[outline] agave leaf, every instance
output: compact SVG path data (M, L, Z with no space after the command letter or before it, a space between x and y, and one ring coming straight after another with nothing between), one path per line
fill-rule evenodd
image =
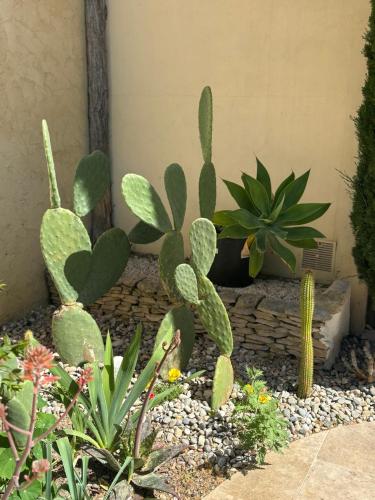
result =
M236 223L248 229L255 229L264 226L261 220L250 212L244 209L238 209L231 212L230 216L234 221Z
M237 184L227 180L222 179L228 189L229 192L240 208L243 208L247 210L253 210L253 205L245 189L241 186Z
M295 175L293 171L289 176L284 179L278 187L275 193L273 207L275 207L278 203L281 197L285 195L285 190L290 183L295 180Z
M298 203L302 196L304 192L309 178L310 169L303 174L299 177L294 180L285 188L285 193L284 209L287 209Z
M279 242L279 240L274 236L270 234L269 237L270 244L275 253L279 256L292 271L295 272L296 264L296 258L292 251Z
M287 239L284 241L290 245L299 248L313 249L318 247L318 245L316 241L312 239L300 240L291 241Z
M311 227L305 226L303 227L295 227L285 228L287 231L287 235L286 239L293 241L305 240L317 238L324 238L324 236L321 232Z
M254 278L258 275L263 265L264 259L264 252L259 251L255 242L255 240L251 245L249 255L249 275Z
M84 451L96 460L100 462L101 464L106 465L112 470L117 471L121 469L121 465L111 452L105 449L96 448L86 444L81 447Z
M264 187L267 193L269 200L271 200L272 196L271 180L267 170L260 160L256 157L257 169L257 179Z
M255 239L257 250L262 253L264 253L266 249L266 242L267 230L261 229L255 235Z
M137 487L148 489L152 489L165 492L170 494L176 497L176 494L172 488L167 484L162 476L152 473L143 475L137 474L132 474L132 481Z
M287 210L281 213L277 221L279 225L285 226L300 225L311 222L322 216L328 209L331 203L301 203L293 206Z
M228 226L223 229L218 235L218 239L230 238L237 239L244 239L248 237L250 232L252 231L240 225L236 224L233 225L229 226Z
M269 217L272 221L276 221L277 223L277 218L278 218L283 208L284 202L285 197L282 195L279 200L277 204L275 204Z
M244 178L245 188L251 199L254 205L262 215L268 215L271 207L271 201L264 186L257 180L247 174L243 173L242 177Z
M175 445L177 446L168 447L157 450L152 451L147 458L146 462L142 469L142 473L145 472L150 472L155 471L162 465L176 456L180 453L187 448L187 445Z
M234 221L231 215L233 211L227 210L221 210L223 211L219 211L215 212L212 218L212 222L218 226L222 226L223 227L234 224Z

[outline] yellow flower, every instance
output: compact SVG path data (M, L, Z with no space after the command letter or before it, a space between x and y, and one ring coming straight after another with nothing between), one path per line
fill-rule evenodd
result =
M253 393L254 393L254 388L251 384L247 384L243 387L243 391L249 395Z
M265 394L261 394L258 399L261 404L265 404L270 400L270 396Z
M172 383L179 379L181 375L181 374L180 370L176 368L173 368L169 370L168 375L168 380L171 384Z

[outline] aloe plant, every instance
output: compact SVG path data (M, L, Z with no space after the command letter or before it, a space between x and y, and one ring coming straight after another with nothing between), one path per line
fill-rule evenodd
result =
M224 179L229 192L238 205L239 209L218 211L213 215L213 222L223 228L218 238L246 239L249 250L249 273L250 277L256 277L262 268L265 252L269 249L279 256L286 265L294 272L296 267L296 259L294 253L284 243L300 248L313 248L317 246L316 238L324 238L323 234L314 228L304 225L320 218L328 209L331 203L298 203L304 193L309 177L310 170L296 178L294 172L282 181L273 194L270 177L266 168L257 157L257 173L255 178L245 173L241 177L243 186Z

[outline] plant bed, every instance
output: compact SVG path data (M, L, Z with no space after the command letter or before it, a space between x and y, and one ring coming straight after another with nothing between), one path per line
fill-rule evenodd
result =
M202 497L225 477L238 470L254 467L254 455L240 448L232 418L234 403L241 394L240 384L236 383L229 403L213 414L210 410L208 402L217 353L215 344L206 338L198 338L189 367L192 372L205 366L206 374L187 385L182 382L182 391L176 400L167 402L151 411L150 416L158 432L158 442L186 444L187 448L184 453L174 459L163 471L182 498L196 498L196 491ZM269 389L278 400L282 414L287 419L290 439L296 439L338 425L366 421L375 421L375 387L371 384L358 382L353 373L342 363L341 358L350 359L350 349L355 348L359 362L363 356L361 342L353 337L346 337L342 343L341 354L329 371L316 367L313 390L309 399L301 400L296 397L297 360L291 355L281 357L270 352L257 352L235 347L232 358L237 381L245 378L245 367L249 364L262 370ZM22 320L5 325L1 328L14 339L21 338L26 328L31 328L39 340L47 345L51 343L50 322L52 307L33 312ZM122 355L134 329L134 321L124 323L119 317L98 317L101 331L111 330L115 354ZM151 327L144 335L138 371L147 362L153 347L154 331ZM100 498L104 491L99 485L99 478L93 468L90 476L93 498ZM44 411L58 413L62 408L51 400ZM72 375L76 377L76 368L68 368Z
M262 278L255 281L251 286L243 288L218 287L218 292L227 309L231 323L236 347L251 351L270 352L281 355L290 354L299 357L300 335L300 307L299 302L300 284L297 280L267 279ZM96 316L105 318L118 317L125 321L136 320L154 326L161 321L172 305L159 279L156 256L133 254L130 259L125 272L117 284L105 295L88 309ZM348 282L336 279L331 286L317 285L316 294L316 305L313 326L314 349L316 362L329 369L339 351L341 340L349 332L349 314L350 288ZM203 334L204 330L197 317L195 323L196 332ZM52 302L56 303L57 297L53 288L50 284Z

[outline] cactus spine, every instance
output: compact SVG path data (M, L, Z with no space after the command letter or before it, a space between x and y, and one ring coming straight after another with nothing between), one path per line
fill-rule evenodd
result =
M311 271L306 271L301 282L301 295L300 299L301 317L301 352L298 387L298 397L303 398L308 397L311 392L313 380L313 371L314 355L313 350L312 327L314 308L314 279Z
M168 313L162 323L155 344L160 346L161 339L168 339L173 333L173 329L180 329L182 341L174 359L175 367L185 368L192 351L194 339L194 328L191 312L187 306L195 308L209 336L218 346L221 353L216 366L213 388L212 406L215 410L229 398L233 383L233 371L230 359L233 347L232 331L226 310L214 287L207 276L216 252L216 230L211 221L216 203L216 178L215 169L212 163L212 95L210 87L205 87L202 92L199 105L199 131L203 160L199 181L199 200L201 217L192 223L189 234L190 244L192 250L191 265L185 263L184 254L184 244L181 231L186 211L186 182L183 170L178 164L171 164L165 171L164 182L173 220L173 226L159 195L146 179L138 175L132 174L125 175L122 182L122 192L126 203L132 212L141 220L130 233L130 239L135 243L148 243L156 240L165 235L159 257L159 267L161 279L170 297L178 301L179 306Z
M54 313L52 321L52 334L56 348L63 360L71 364L76 364L89 359L101 360L103 356L103 344L100 330L94 319L83 309L83 305L93 302L111 288L121 275L126 265L130 252L130 244L126 234L120 229L112 228L101 235L93 248L88 233L80 218L88 214L104 194L110 183L109 160L103 153L96 151L86 156L79 162L74 180L73 195L75 213L61 207L47 122L43 120L42 129L48 172L50 191L51 208L46 211L43 217L40 234L41 249L47 267L61 299L62 307Z

